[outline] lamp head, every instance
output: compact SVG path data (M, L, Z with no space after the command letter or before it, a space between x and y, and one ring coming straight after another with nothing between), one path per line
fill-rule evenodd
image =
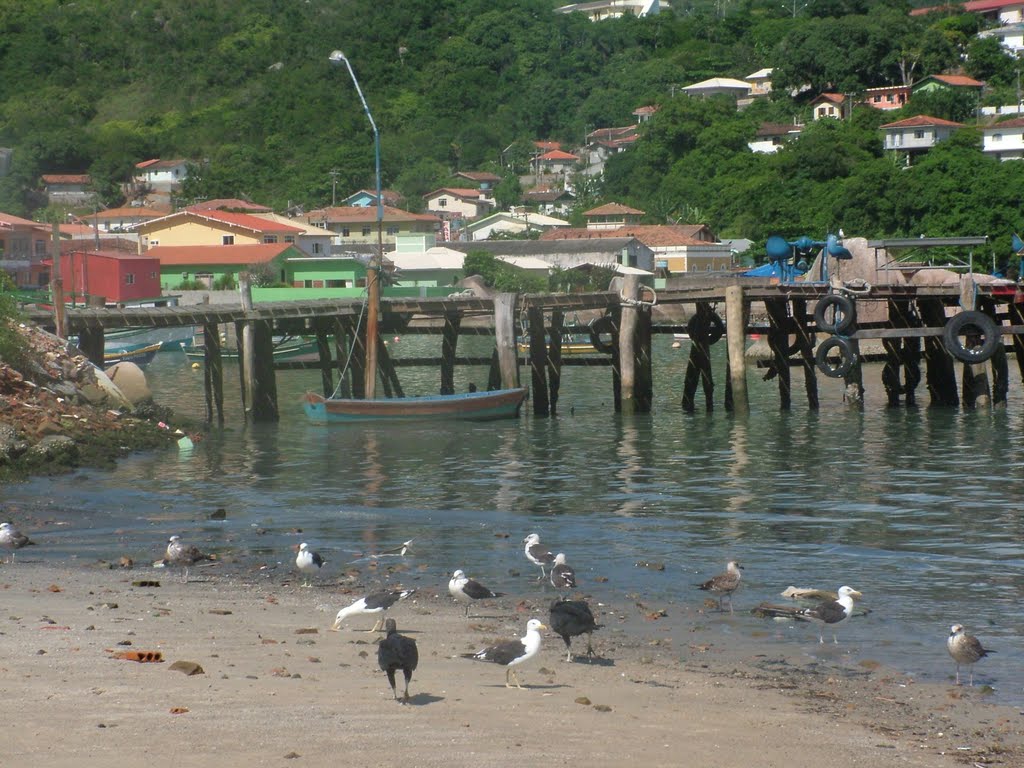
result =
M340 50L334 50L329 57L330 62L335 65L340 65L345 64L347 60L345 54Z

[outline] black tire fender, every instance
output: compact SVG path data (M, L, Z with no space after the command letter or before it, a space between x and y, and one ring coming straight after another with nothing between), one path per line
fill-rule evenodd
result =
M820 344L815 353L815 361L819 369L826 376L833 378L840 378L849 373L855 362L855 355L850 341L842 337L832 336ZM834 364L827 355L835 348L839 350L840 356L838 363Z
M1001 340L996 324L988 315L982 312L970 310L961 312L950 319L943 328L943 342L948 352L956 359L968 363L983 363L990 359L996 351ZM982 336L982 341L980 345L968 347L960 340L961 333Z
M856 311L855 302L849 297L839 294L831 293L822 297L815 306L814 316L817 327L820 331L831 333L844 333L852 327L856 320ZM827 319L827 314L830 307L832 308L832 320Z
M616 330L614 320L610 315L604 315L591 321L588 328L590 338L592 346L599 352L605 354L611 354L613 351L613 343L602 339L602 334L607 334L613 337Z
M703 341L709 345L717 343L725 335L725 325L718 313L712 312L705 315L695 314L689 320L686 327L687 335L694 341ZM706 318L707 324L703 323Z

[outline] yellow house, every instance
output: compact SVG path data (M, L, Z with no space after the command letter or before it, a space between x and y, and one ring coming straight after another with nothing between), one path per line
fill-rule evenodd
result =
M209 245L294 244L305 229L276 221L267 220L253 215L219 210L209 211L193 211L185 210L137 225L135 229L139 234L140 253L151 247L164 246L190 246Z
M334 234L334 245L359 244L375 244L377 240L377 206L373 204L366 206L350 206L332 207L311 211L304 217L310 225L323 228ZM415 234L432 234L440 228L440 219L434 215L413 213L385 205L381 209L381 233L383 241L387 243L394 243L396 235Z

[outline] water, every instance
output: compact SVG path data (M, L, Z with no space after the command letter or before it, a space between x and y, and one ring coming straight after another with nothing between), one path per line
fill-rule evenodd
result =
M114 559L127 553L140 562L158 559L171 532L231 557L243 568L276 563L290 569L295 543L308 541L329 559L328 570L414 537L414 575L424 585L443 585L457 566L502 592L539 591L519 541L535 530L552 549L565 551L590 593L613 600L636 594L648 605L668 604L679 621L690 622L705 595L693 587L736 558L746 565L735 618L699 619L732 634L818 653L813 627L790 632L745 614L761 599L781 603L778 593L788 586L833 588L847 583L862 591L871 614L842 628L843 646L928 682L947 682L954 668L943 647L950 624L962 622L1000 653L978 664L977 680L995 685L998 701L1024 704L1024 666L1017 661L1024 629L1024 514L1024 430L1019 383L1010 393L1010 408L997 411L885 410L877 365L867 369L868 403L862 413L842 405L842 383L824 379L820 412L808 412L797 372L792 412L779 414L776 384L750 372L752 415L740 420L721 408L722 381L717 382L716 413L685 416L678 408L686 350L671 350L668 338L656 338L655 412L625 419L611 413L610 369L565 369L558 419L535 419L527 410L517 423L326 427L308 424L297 401L303 390L320 386L318 372L279 373L280 424L246 425L239 412L236 368L226 366L227 428L207 436L189 452L128 457L111 472L90 471L3 488L7 513L43 544L24 554L33 559ZM183 355L162 352L147 371L158 401L196 418L203 417L202 370L191 370ZM399 369L409 395L436 391L437 373ZM403 339L391 352L425 354L437 339ZM484 370L459 370L456 387L487 380ZM665 563L664 572L635 566L641 561ZM228 512L224 522L207 519L217 507Z

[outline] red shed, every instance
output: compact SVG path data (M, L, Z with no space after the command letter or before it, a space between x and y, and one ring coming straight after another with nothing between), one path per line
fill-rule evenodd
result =
M77 250L62 254L61 259L61 273L65 300L84 303L87 296L103 296L107 304L133 303L144 300L157 298L161 296L159 259L150 256L114 250Z

